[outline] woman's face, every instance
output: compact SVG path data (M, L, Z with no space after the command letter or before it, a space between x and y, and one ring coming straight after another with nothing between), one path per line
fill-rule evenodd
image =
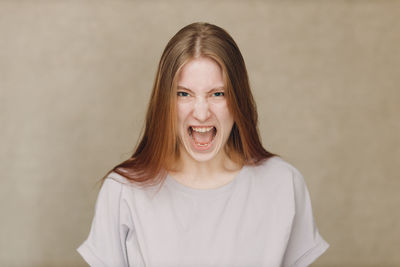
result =
M229 137L234 122L233 117L228 108L227 101L224 95L225 85L223 78L223 73L219 65L212 59L205 57L202 57L193 59L184 65L178 77L177 100L178 128L178 135L180 142L180 147L181 153L187 153L194 161L204 162L224 155L224 147Z

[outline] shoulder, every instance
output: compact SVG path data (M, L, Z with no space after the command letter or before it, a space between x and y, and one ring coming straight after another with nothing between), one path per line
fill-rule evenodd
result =
M123 195L124 195L125 187L129 186L129 182L126 178L116 173L112 172L106 176L101 186L98 196L98 202L108 203L112 202L114 206L115 205L119 204Z
M263 161L257 165L253 166L249 166L250 170L254 175L262 177L273 177L277 179L297 179L302 177L301 173L299 172L297 168L292 165L278 156L274 156Z
M129 184L127 183L129 183L126 178L116 173L112 172L106 176L103 181L101 185L100 192L100 194L103 194L108 193L108 194L112 193L116 194L120 194L124 186Z
M269 191L272 190L278 191L282 190L288 194L292 196L302 192L306 188L306 184L304 180L303 176L296 167L281 158L277 156L275 156L263 161L259 165L251 166L247 166L248 171L248 175L252 177L252 179L259 187Z
M112 172L108 174L105 180L105 182L108 181L108 183L115 184L119 184L120 187L124 186L131 185L131 184L127 178L115 172Z
M114 197L119 197L121 203L124 203L129 206L134 202L138 201L138 199L151 199L156 195L159 190L159 186L142 186L139 184L130 180L122 175L115 172L111 172L111 173L107 175L106 179L104 180L103 187L109 188L107 190L112 190Z

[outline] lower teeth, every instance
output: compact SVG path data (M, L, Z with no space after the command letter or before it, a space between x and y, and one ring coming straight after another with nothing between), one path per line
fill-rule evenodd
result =
M210 144L208 143L204 144L196 143L196 145L203 147L207 146L208 145Z

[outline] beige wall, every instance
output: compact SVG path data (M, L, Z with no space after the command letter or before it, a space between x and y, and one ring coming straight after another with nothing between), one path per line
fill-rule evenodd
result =
M0 205L2 214L0 221L0 266L86 266L74 250L88 235L98 188L94 184L111 167L129 156L139 135L157 63L167 40L181 27L193 21L208 21L226 28L238 43L246 60L260 115L260 126L264 143L268 149L283 156L303 173L310 189L315 215L320 231L332 247L313 266L400 266L399 190L400 142L400 89L400 1L252 1L244 3L239 1L27 1L0 1L0 162L1 170Z

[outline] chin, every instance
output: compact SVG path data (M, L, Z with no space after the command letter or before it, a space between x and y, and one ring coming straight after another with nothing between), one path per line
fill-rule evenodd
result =
M186 151L192 159L198 162L206 162L210 161L216 157L217 153L218 152L214 151L210 153L198 153L191 151L186 150Z
M191 158L195 161L200 162L207 162L216 159L220 152L223 146L221 144L221 140L213 140L213 141L207 149L204 149L194 146L192 140L187 140L186 138L181 144L181 149Z

